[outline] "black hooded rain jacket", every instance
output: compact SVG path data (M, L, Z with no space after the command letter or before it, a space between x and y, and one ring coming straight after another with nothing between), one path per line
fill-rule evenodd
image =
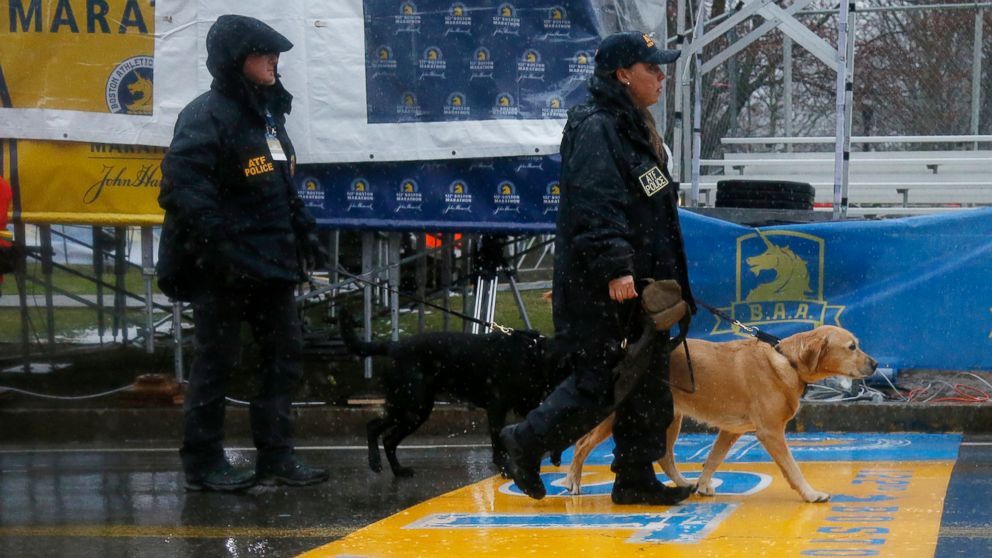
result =
M251 18L230 15L220 17L207 38L207 66L214 79L209 90L188 104L179 114L172 143L162 163L163 179L158 203L166 210L159 251L158 273L160 289L174 299L189 300L197 287L207 282L224 285L247 281L272 281L297 282L305 278L301 257L310 249L315 223L297 193L291 177L295 169L295 152L285 129L286 114L290 111L292 98L279 81L268 87L255 86L244 77L242 67L247 56L252 53L284 52L293 46L286 38L267 25ZM266 142L266 109L270 114L287 161L276 161Z
M556 256L553 289L553 309L556 337L567 348L577 350L586 345L612 342L628 335L632 327L629 309L610 300L607 285L613 279L632 274L636 282L646 278L678 280L684 297L695 313L678 214L678 184L672 180L665 163L653 147L644 120L621 85L614 80L594 76L589 81L590 101L570 109L561 146L561 194L557 223Z

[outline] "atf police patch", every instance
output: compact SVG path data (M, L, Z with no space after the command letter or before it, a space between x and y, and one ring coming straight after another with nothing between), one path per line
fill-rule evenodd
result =
M657 166L653 166L645 172L639 175L638 179L647 196L652 196L662 190L669 184L668 180Z
M123 61L115 67L108 78L105 90L105 97L110 113L151 115L153 108L153 56L134 56Z

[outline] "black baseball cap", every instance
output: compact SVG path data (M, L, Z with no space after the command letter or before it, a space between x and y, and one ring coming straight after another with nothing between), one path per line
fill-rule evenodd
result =
M682 51L661 49L657 47L655 41L647 34L636 31L614 33L603 39L595 55L596 68L609 71L629 67L638 62L663 65L675 62L679 57Z

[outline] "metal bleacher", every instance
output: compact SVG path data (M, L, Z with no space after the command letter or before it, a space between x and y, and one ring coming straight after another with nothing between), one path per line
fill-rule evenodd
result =
M928 213L960 208L992 205L992 149L979 147L992 145L992 136L902 136L851 138L852 146L863 147L870 143L873 151L851 151L848 192L849 213L896 213L909 214ZM728 146L741 146L741 151L725 152L723 159L704 159L700 162L703 174L700 179L701 200L707 205L713 200L718 180L733 179L806 182L815 188L815 204L819 210L829 210L834 200L834 152L786 152L783 146L801 143L832 143L835 138L724 138L723 143ZM959 150L905 150L907 145L926 147L962 146L968 148ZM754 145L771 146L779 150L773 152L751 152Z

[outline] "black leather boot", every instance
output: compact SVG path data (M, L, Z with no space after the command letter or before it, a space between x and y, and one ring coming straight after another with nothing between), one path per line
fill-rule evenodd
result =
M614 504L623 505L674 505L686 499L693 491L693 487L669 487L656 478L652 462L645 464L626 464L617 468L616 475L611 495Z
M528 448L518 440L515 430L515 424L503 428L499 435L501 441L507 453L506 465L508 475L525 494L534 499L541 500L546 494L546 489L540 474L540 464L543 453Z

